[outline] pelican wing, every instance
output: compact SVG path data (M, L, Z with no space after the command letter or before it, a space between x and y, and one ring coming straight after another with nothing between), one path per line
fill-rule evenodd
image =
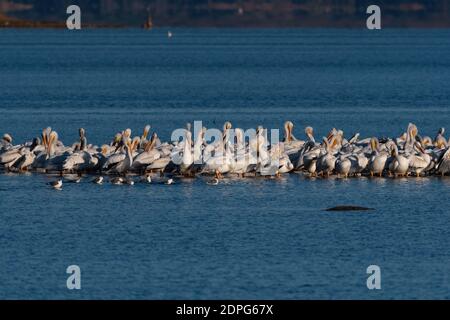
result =
M126 155L127 154L121 153L117 153L119 154L114 154L109 157L108 158L103 167L104 168L108 168L117 164L121 162L125 159Z
M430 163L429 158L427 159L421 155L414 155L410 157L410 159L409 164L410 168L426 168L429 164Z
M156 150L152 150L150 151L141 153L134 158L133 165L134 168L143 167L141 166L149 165L156 160L160 158L161 154Z

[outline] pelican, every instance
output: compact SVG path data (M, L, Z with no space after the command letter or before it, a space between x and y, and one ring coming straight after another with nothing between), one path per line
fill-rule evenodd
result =
M147 145L148 140L147 140L149 132L150 132L151 127L150 125L146 125L144 128L143 133L140 139L140 149L145 149L146 143Z
M352 162L349 160L348 155L341 155L336 161L335 170L339 178L342 174L345 178L347 178L350 172L352 166Z
M412 123L409 123L407 130L407 134L406 139L404 146L404 149L406 153L414 152L414 146L418 133L418 129L416 125Z
M259 141L258 148L259 157L258 158L258 163L256 169L256 173L258 173L262 176L276 176L280 175L280 170L279 172L280 164L280 151L279 147L274 148L271 152L268 151L265 144L265 140L262 136Z
M397 146L394 144L392 147L391 155L392 159L390 161L389 167L389 171L393 173L394 177L403 176L407 175L409 166L409 160L405 157L401 155L399 155Z
M409 166L412 171L415 172L416 176L419 177L422 172L428 167L431 161L431 157L425 151L422 146L418 141L414 145L414 149L417 153L410 156L409 161Z
M191 175L191 168L194 162L194 159L192 149L192 139L191 126L189 122L185 131L184 143L183 150L182 161L179 168L181 174L187 176Z
M27 149L26 149L20 153L22 153L22 156L18 159L11 165L10 169L14 169L21 172L23 171L27 171L28 169L33 163L36 156L35 155L31 150Z
M205 163L204 167L200 173L214 173L218 171L221 178L223 174L233 171L235 161L232 152L232 148L227 141L224 148L224 153L220 153L216 154L208 159Z
M294 124L290 121L286 121L284 125L285 134L284 141L283 141L287 150L293 149L297 151L303 146L304 142L299 140L294 136L292 132L293 132Z
M239 176L243 176L250 171L254 164L258 163L257 162L256 158L253 153L247 152L245 144L244 136L244 132L241 128L237 128L233 131L235 131L235 147L234 145L235 161L234 167L232 173L236 174Z
M106 172L109 174L125 174L130 170L133 163L133 158L132 154L134 150L139 144L139 137L136 138L131 143L129 140L125 142L124 152L119 155L115 155L111 156L105 164L106 167L110 165L109 159L113 158L112 163L113 161L113 166Z
M157 134L153 133L151 140L146 143L144 147L144 151L135 157L133 161L132 168L138 170L144 167L148 166L156 160L160 158L161 155L159 151L154 148L156 143L157 138Z
M2 149L6 149L12 146L12 143L13 139L11 135L7 133L5 133L0 141L0 150Z
M332 137L330 143L327 138L323 138L323 142L325 146L317 160L317 172L321 174L323 176L325 173L328 177L332 171L333 171L335 167L336 159L333 155L331 150L331 146L334 145L335 139L335 137Z
M439 162L437 167L437 171L443 176L450 173L450 147L447 147L447 149L443 155L442 156Z
M372 154L369 163L369 168L370 174L373 178L374 174L377 174L381 177L386 164L386 163L388 156L389 155L384 152L380 152L379 147L379 142L377 138L372 138L371 141Z
M301 170L303 169L309 172L310 176L314 176L316 173L317 158L321 155L321 149L320 145L316 145L314 141L310 140L305 143L299 153L299 157L297 162L295 166L295 170Z
M64 161L63 166L63 170L68 171L85 171L89 169L94 168L98 162L98 158L94 157L88 152L80 148L83 151L76 152L68 156Z
M441 149L445 149L448 145L446 140L444 136L445 130L445 128L441 127L443 128L440 128L436 137L434 141L434 145L438 148Z
M0 164L4 166L4 167L8 169L9 168L18 160L22 157L22 148L18 148L17 147L10 149L0 154Z

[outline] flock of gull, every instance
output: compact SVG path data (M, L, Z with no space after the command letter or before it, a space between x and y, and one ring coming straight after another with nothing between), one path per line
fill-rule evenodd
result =
M221 133L222 139L208 142L205 138L206 128L198 131L195 141L192 137L191 125L187 124L180 141L162 142L156 133L151 133L149 124L144 129L142 135L133 137L131 129L127 129L115 135L110 143L99 146L88 144L86 132L83 128L79 129L79 140L69 146L64 145L56 131L46 127L40 136L22 144L14 145L11 134L4 134L0 142L0 171L23 172L29 171L48 173L57 173L62 177L66 174L77 174L76 182L80 181L84 175L96 175L92 182L102 184L108 181L113 184L134 184L136 175L141 175L140 181L152 184L152 178L160 176L159 183L172 184L176 177L194 177L198 175L210 175L214 177L207 183L216 184L226 175L276 177L289 172L303 172L308 176L330 177L332 175L345 178L360 175L398 177L434 175L445 175L450 173L450 140L446 141L444 128L440 128L434 138L419 135L419 131L416 125L410 123L402 135L395 138L381 138L371 137L362 139L358 133L346 140L343 131L334 128L319 142L315 141L313 127L305 127L305 140L297 139L293 134L294 124L288 120L284 126L284 139L277 143L270 143L267 137L268 130L260 126L253 135L249 135L240 128L234 128L230 122L226 122ZM64 183L62 178L51 183L52 187L60 189Z

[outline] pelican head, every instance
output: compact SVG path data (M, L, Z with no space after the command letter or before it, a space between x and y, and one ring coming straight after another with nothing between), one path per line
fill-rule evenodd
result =
M285 133L285 141L288 142L292 141L292 133L294 125L293 124L291 121L286 121L284 125Z
M131 136L131 134L132 132L130 128L128 128L123 132L123 136L126 138L130 138Z
M224 123L223 130L224 132L227 131L227 130L232 128L232 126L231 122L227 121Z
M326 138L328 139L329 142L333 136L334 137L337 133L337 131L334 127L329 133Z
M425 153L425 151L421 143L417 141L414 144L414 146L415 150L421 153Z
M151 139L145 146L144 151L148 152L153 149L154 146L156 142L158 137L156 133L153 133Z
M187 123L186 125L186 129L187 131L191 131L191 126L192 128L191 123Z
M398 138L402 141L406 141L407 139L407 133L404 133Z
M101 148L101 154L104 156L106 156L108 152L108 145L102 145Z
M433 141L432 140L429 136L426 136L421 139L422 146L423 145L425 147L431 146L433 145Z
M150 131L151 127L150 125L146 125L144 128L143 134L142 136L142 140L147 139L148 135Z
M139 146L141 140L140 137L134 137L131 143L129 144L130 148L130 152L132 152L136 151L138 146Z
M79 130L79 134L80 138L86 137L85 136L85 129L84 128L80 128Z
M123 137L122 133L117 133L114 137L114 139L112 145L117 145L121 142Z
M10 134L6 133L5 133L2 138L3 140L9 143L12 143L13 139Z
M445 128L443 127L441 127L438 132L438 135L442 135L442 137L445 133Z
M239 128L236 128L235 131L235 135L236 143L239 144L243 144L244 140L244 133L243 129Z
M409 135L411 139L411 141L414 141L418 133L418 129L416 125L412 123L409 123L407 132L408 132Z
M378 147L378 139L374 137L372 139L371 137L370 143L372 151L376 151Z
M439 149L445 149L447 147L447 143L445 139L439 139L436 143L436 147Z

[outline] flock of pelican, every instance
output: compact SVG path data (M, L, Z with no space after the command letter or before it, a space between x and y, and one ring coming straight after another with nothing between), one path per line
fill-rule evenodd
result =
M161 142L156 133L149 134L151 128L148 124L144 129L142 135L133 137L131 129L127 129L115 135L110 143L99 146L88 144L87 135L83 128L79 129L79 140L69 146L64 145L56 132L50 128L44 129L41 135L28 142L15 145L11 134L4 134L0 142L0 169L13 172L21 172L28 171L65 174L77 174L79 183L83 174L92 174L96 175L92 182L99 184L106 182L103 176L108 176L111 184L134 184L133 176L142 175L141 182L152 183L152 178L156 173L165 178L159 183L172 184L176 176L193 177L197 175L213 175L209 184L218 184L223 175L254 176L272 176L276 177L289 172L303 172L308 176L328 177L334 175L345 178L360 175L399 177L433 175L445 175L450 173L450 140L446 141L444 128L439 129L435 138L419 135L418 127L410 122L405 133L396 138L360 138L358 133L346 140L343 131L334 128L319 142L315 141L313 127L305 127L305 140L297 139L293 134L294 124L288 120L284 126L284 139L277 143L270 143L267 137L267 129L259 126L254 135L247 135L243 129L233 127L229 121L224 124L221 139L209 142L205 140L206 127L199 131L194 141L192 137L191 125L187 124L181 140L170 142ZM63 180L59 179L51 184L55 189L62 188Z

